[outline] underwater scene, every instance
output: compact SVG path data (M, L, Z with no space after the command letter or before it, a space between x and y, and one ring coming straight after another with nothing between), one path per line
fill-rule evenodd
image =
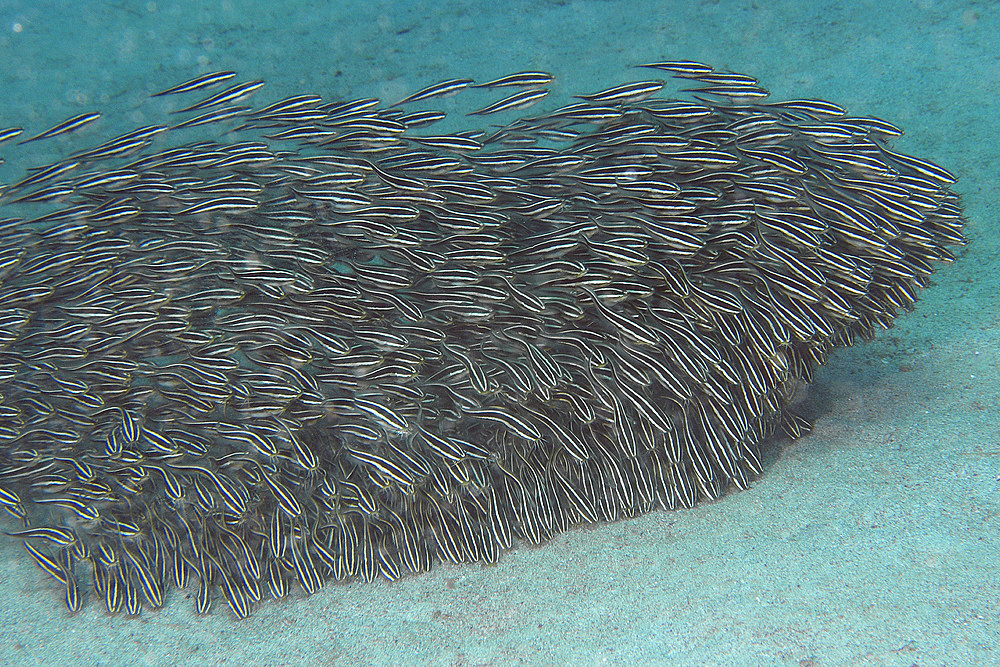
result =
M0 2L0 532L0 663L15 665L593 665L985 665L1000 662L998 350L996 284L1000 9L979 2L359 2Z

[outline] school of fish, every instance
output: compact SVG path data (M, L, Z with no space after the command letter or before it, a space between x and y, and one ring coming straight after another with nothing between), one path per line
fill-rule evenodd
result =
M686 99L666 99L663 79L637 81L585 96L554 110L527 112L549 95L552 75L523 71L481 84L465 78L443 81L388 106L373 98L336 102L302 94L256 109L246 104L264 82L233 83L234 72L211 72L156 94L157 99L210 95L178 110L173 124L149 125L93 146L75 147L102 114L83 113L20 142L61 141L67 156L0 187L0 504L9 516L5 528L52 578L73 612L90 596L112 613L161 607L174 587L195 586L200 614L222 600L241 619L268 597L315 592L330 580L389 578L427 570L437 561L492 563L516 542L540 543L573 526L683 507L748 484L761 470L759 446L778 426L794 437L809 427L787 405L831 351L890 326L962 240L963 213L948 170L889 148L900 129L881 119L852 117L837 104L819 100L771 101L755 79L686 60L645 64L642 71L683 82ZM500 98L468 115L505 122L472 131L434 134L441 98L475 89ZM14 151L22 130L0 128L0 152ZM204 139L172 139L200 129Z

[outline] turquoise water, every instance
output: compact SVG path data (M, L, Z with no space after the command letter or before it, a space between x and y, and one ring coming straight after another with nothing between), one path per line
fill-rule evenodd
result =
M996 91L1000 89L1000 10L988 3L514 2L498 8L487 2L90 3L0 2L0 124L40 131L68 117L98 108L105 114L91 136L110 137L157 118L164 109L147 95L208 70L234 69L246 80L264 79L260 103L307 91L329 99L369 97L395 100L442 78L484 79L527 68L554 73L552 109L573 95L644 77L629 67L650 60L692 59L757 76L777 99L813 97L835 101L857 115L874 114L906 129L896 148L932 160L959 175L971 242L956 264L942 268L914 311L876 341L835 355L804 400L816 422L813 434L794 442L778 441L765 454L765 473L748 490L685 510L570 531L541 548L518 547L490 567L445 565L395 583L329 585L314 596L261 604L248 619L236 622L219 599L208 617L194 614L193 591L170 591L165 608L134 618L109 615L92 599L75 615L65 609L60 591L11 538L0 541L0 662L15 664L716 664L720 665L989 664L997 661L998 623L998 399L996 265L997 182ZM49 164L71 145L58 140L5 150L4 182L24 164Z

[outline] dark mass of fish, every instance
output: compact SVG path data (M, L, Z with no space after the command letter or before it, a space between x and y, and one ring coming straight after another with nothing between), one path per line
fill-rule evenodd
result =
M629 82L534 116L523 113L546 97L550 74L524 71L476 86L470 78L445 81L388 106L375 99L334 102L303 94L255 109L245 105L263 82L239 83L182 108L185 114L76 152L0 188L0 504L13 518L6 527L64 590L68 609L78 610L90 591L111 613L161 607L173 587L196 586L199 613L221 598L242 619L265 597L283 598L294 585L311 594L329 580L395 578L442 561L491 563L518 541L537 544L573 526L683 507L748 484L761 470L758 446L779 426L795 437L809 425L787 409L791 398L833 348L871 336L913 305L937 263L954 259L947 246L962 244L963 214L947 170L889 149L898 127L819 100L772 102L755 79L688 61L642 66L681 79L690 99L665 99L663 80ZM482 96L493 91L501 100L467 106L471 119L516 111L520 117L485 130L433 134L444 112L413 107L454 93ZM86 112L28 139L69 142L94 131L100 114ZM205 93L236 75L218 71L157 93L158 100ZM201 126L208 140L170 140ZM0 141L22 135L10 127Z

